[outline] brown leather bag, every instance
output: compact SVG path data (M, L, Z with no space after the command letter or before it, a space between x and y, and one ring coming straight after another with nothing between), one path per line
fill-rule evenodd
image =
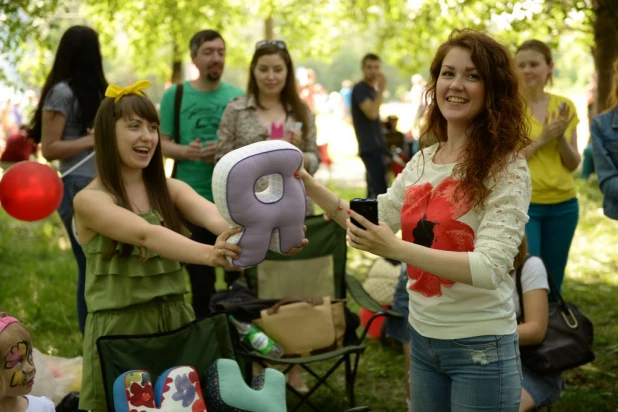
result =
M346 326L344 309L345 299L333 300L329 297L317 298L293 296L282 299L270 308L261 311L260 319L254 320L254 324L260 328L282 348L285 356L306 356L335 349L343 346L344 337Z

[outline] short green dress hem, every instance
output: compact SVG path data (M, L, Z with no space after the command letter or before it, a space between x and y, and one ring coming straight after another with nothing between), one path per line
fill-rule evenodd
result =
M110 259L104 259L111 246L111 240L98 234L88 244L82 246L87 259L86 282L86 301L89 311L86 323L83 345L83 366L79 408L83 410L96 410L107 409L100 362L96 346L97 339L102 336L119 335L138 335L165 332L180 328L195 319L194 313L190 305L184 300L184 294L187 293L185 269L181 263L164 258L150 251L134 248L130 256L120 258L121 245L117 246ZM152 211L140 216L152 224L163 224L159 215Z

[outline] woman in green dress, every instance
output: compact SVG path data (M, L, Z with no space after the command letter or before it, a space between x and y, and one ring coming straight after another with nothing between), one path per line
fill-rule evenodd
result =
M87 260L85 293L88 309L83 348L83 371L80 410L106 410L100 362L96 348L96 339L102 336L120 334L149 334L176 329L194 320L194 312L182 297L187 291L183 263L189 263L232 268L226 257L238 258L240 247L226 242L227 238L240 230L230 228L212 203L197 194L186 183L165 177L160 141L158 115L153 103L139 91L149 86L149 82L143 81L123 89L115 86L109 87L95 119L94 135L98 176L74 198L75 228ZM194 242L186 236L183 219L220 234L214 246Z

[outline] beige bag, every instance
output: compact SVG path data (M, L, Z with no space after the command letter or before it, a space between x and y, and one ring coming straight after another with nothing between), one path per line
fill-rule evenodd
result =
M394 265L385 259L383 258L378 258L369 269L366 279L363 283L363 287L372 298L381 304L384 305L392 306L394 294L401 271L401 264Z
M254 320L254 324L260 328L282 348L285 356L307 356L315 353L328 351L342 346L346 327L344 308L344 300L331 301L330 297L319 298L299 297L289 297L283 299L270 308L262 311L260 319Z

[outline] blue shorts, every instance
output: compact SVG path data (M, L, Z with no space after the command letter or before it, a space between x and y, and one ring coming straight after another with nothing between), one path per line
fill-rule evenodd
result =
M561 374L547 374L543 375L533 372L524 365L526 364L522 364L523 380L523 387L530 395L534 401L535 407L538 408L549 406L556 402L560 397L561 393L565 386Z
M393 310L403 315L403 317L398 319L388 318L385 321L385 328L386 336L391 338L399 342L409 344L410 342L410 336L408 328L409 306L409 295L406 287L408 279L407 272L407 266L402 264L399 278L396 287L393 299L392 311Z

